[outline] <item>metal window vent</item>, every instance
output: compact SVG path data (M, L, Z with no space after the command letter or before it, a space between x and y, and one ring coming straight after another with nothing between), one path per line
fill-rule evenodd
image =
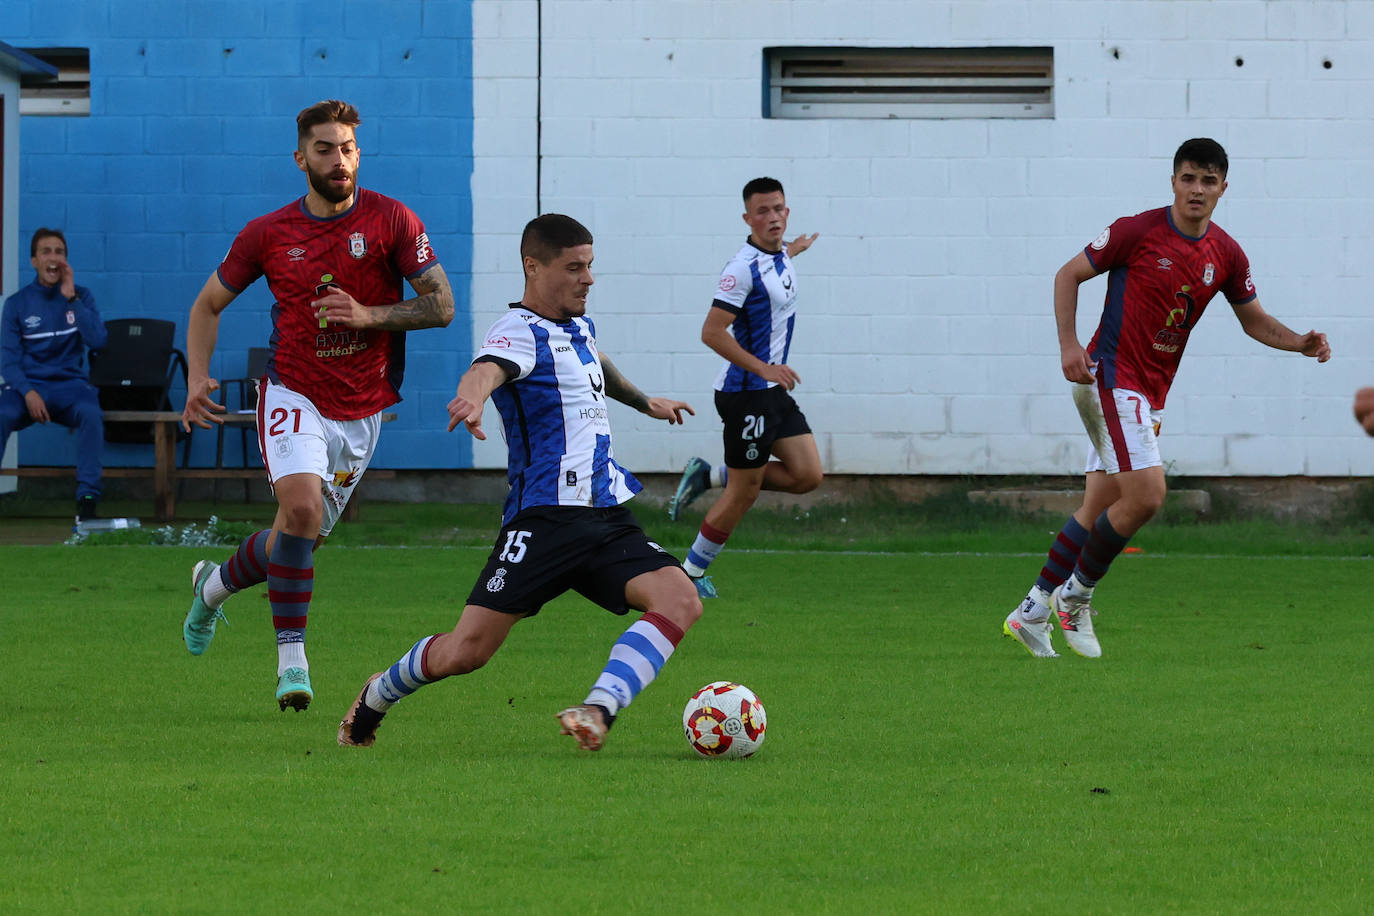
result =
M884 48L832 47L765 47L764 117L774 118L1053 118L1053 47Z
M74 116L90 116L90 79L89 48L24 48L27 53L57 68L59 72L56 78L26 78L21 81L19 111L21 115Z

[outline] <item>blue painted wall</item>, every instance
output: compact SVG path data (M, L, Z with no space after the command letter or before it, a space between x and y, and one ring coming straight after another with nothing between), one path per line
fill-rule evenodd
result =
M297 111L323 98L345 98L361 112L359 184L404 201L421 217L455 290L458 313L449 328L408 334L407 371L398 421L385 427L373 466L395 468L471 467L468 437L445 433L445 408L472 353L468 296L471 269L472 73L470 0L344 0L329 5L282 0L23 0L0 3L0 39L17 47L86 47L91 61L91 117L23 117L21 124L21 243L40 225L63 227L78 282L92 289L104 317L154 317L175 320L183 349L186 317L196 294L245 222L303 195L307 183L292 161ZM248 347L267 345L271 296L260 279L224 312L212 373L220 377L242 376ZM63 430L31 428L10 441L22 464L69 464L75 441ZM150 448L108 445L106 465L150 465ZM196 431L192 463L213 464L214 432ZM229 433L226 462L238 464L237 433ZM173 397L179 410L185 389Z

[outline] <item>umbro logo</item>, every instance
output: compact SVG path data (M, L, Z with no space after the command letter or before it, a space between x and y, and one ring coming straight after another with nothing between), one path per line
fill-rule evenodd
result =
M306 251L299 247L294 247L286 252L291 261L298 261L303 260Z
M1157 261L1159 268L1163 270L1171 270L1173 263L1171 260L1166 257L1164 258L1159 258Z

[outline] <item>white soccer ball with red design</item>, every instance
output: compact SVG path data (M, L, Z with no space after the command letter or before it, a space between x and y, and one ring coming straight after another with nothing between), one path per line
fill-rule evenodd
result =
M683 727L689 745L700 756L710 758L743 758L753 755L765 741L766 715L763 705L751 690L739 684L727 681L717 681L703 687L690 698L683 712Z

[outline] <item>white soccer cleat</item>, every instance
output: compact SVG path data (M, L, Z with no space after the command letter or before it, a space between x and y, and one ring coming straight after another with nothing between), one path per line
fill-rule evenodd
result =
M1039 621L1027 621L1021 612L1033 600L1028 596L1020 605L1009 614L1004 623L1003 631L1005 635L1014 638L1029 652L1036 658L1056 658L1060 656L1054 651L1051 638L1052 628L1048 616Z
M590 751L596 751L601 748L610 725L602 708L585 704L561 710L558 714L561 734L573 736L581 748Z
M1067 643L1075 653L1087 658L1099 658L1102 654L1100 645L1093 628L1092 618L1097 612L1091 607L1090 598L1071 598L1063 595L1062 584L1051 593L1050 607L1058 618Z

